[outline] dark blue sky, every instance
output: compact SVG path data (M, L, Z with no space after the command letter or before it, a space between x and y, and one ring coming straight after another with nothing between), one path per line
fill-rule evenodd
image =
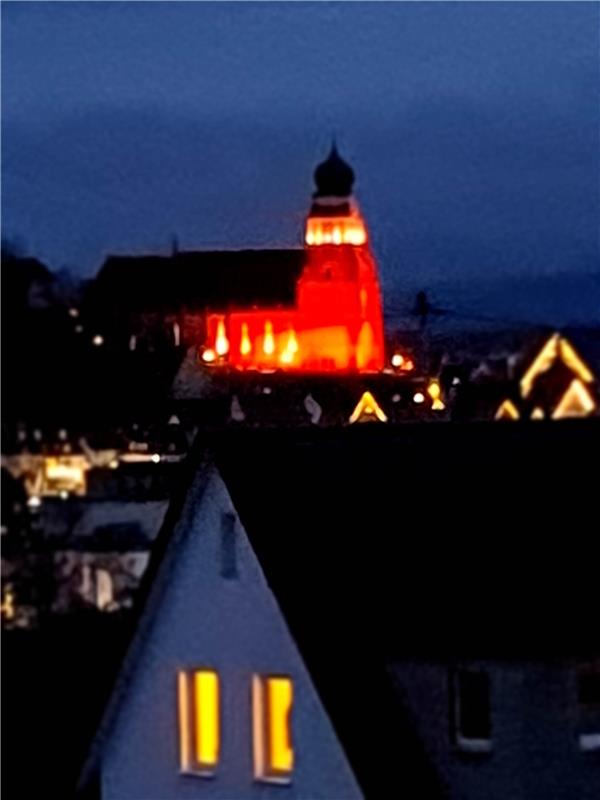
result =
M489 280L589 274L598 269L599 173L600 5L590 3L2 3L3 234L23 237L31 250L55 267L68 265L87 275L94 272L108 251L166 251L174 233L185 248L297 245L312 186L312 168L327 152L332 130L357 174L357 195L365 212L387 287L477 277Z

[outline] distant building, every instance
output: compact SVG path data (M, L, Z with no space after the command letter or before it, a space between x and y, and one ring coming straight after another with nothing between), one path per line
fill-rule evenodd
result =
M546 341L510 393L499 406L495 415L495 419L560 419L578 417L586 417L598 413L598 383L593 373L566 338L555 332Z

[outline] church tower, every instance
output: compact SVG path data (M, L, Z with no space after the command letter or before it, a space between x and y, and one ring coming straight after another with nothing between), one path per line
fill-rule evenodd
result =
M354 171L340 156L334 143L327 159L317 166L314 175L316 187L305 231L306 265L297 286L297 303L303 331L313 330L319 341L315 367L323 369L331 359L331 366L338 369L381 370L384 365L384 342L381 298L376 265L369 246L367 228L352 193L354 178ZM306 359L310 361L310 352L305 352Z

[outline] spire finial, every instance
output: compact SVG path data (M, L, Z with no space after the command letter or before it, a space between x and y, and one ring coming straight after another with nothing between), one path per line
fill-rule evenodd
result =
M337 138L335 130L332 132L331 141L331 153L334 154L338 154L337 142Z

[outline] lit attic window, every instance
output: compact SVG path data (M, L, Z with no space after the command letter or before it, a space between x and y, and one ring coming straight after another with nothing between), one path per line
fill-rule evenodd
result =
M191 671L181 671L178 676L178 694L180 745L180 765L182 772L208 776L213 775L219 761L220 749L220 713L219 676L213 669L200 669Z
M293 700L293 682L288 676L272 675L254 675L252 685L253 731L255 777L260 780L276 783L290 783L294 765L294 754L292 738L291 719Z

